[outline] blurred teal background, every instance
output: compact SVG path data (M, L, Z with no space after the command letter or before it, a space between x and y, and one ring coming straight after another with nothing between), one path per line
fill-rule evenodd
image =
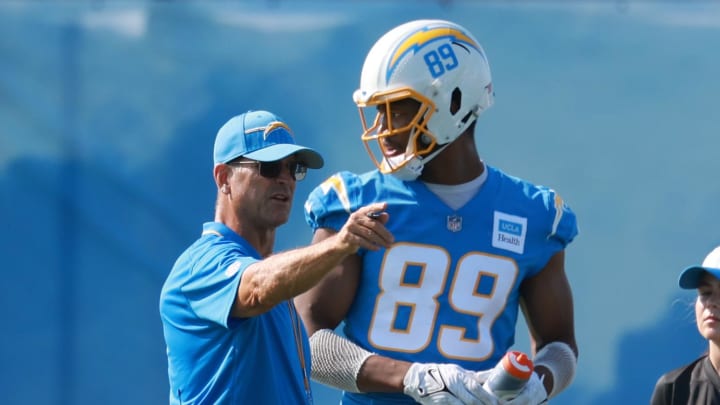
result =
M581 353L576 381L552 404L647 404L655 382L663 372L690 362L707 348L695 329L692 291L680 291L675 281L682 267L698 263L720 240L720 120L717 108L720 91L720 3L691 1L524 2L508 1L271 1L199 2L180 1L0 2L0 211L2 271L0 297L3 343L0 347L0 390L3 404L167 404L168 389L165 350L158 310L160 286L178 254L200 234L202 222L212 219L215 191L212 175L212 144L216 131L229 117L250 109L269 109L284 117L303 143L323 151L327 165L299 184L291 221L280 229L277 250L305 245L312 236L302 217L302 202L312 187L337 170L365 171L372 167L359 138L361 127L352 98L365 54L380 35L396 25L415 18L448 18L470 29L486 49L493 73L496 104L480 118L477 134L479 152L487 162L526 179L556 188L579 216L580 235L567 251L567 271L574 290L577 337ZM338 403L338 392L316 384L314 390L318 405ZM527 330L519 323L517 349L528 350Z

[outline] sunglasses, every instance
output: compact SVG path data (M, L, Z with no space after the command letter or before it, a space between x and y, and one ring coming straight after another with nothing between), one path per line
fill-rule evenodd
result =
M260 175L266 178L273 179L279 177L282 171L283 167L286 167L295 181L300 181L304 179L307 173L307 166L296 161L285 162L281 161L277 161L267 162L245 160L226 163L231 166L244 165L258 166Z

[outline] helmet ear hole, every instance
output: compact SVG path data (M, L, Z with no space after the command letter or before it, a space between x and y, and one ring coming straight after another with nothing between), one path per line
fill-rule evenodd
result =
M456 87L453 91L451 96L450 111L451 115L455 115L460 109L461 107L462 93L460 89Z

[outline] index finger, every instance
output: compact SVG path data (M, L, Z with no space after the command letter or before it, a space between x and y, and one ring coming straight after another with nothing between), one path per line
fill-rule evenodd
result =
M380 217L383 212L387 209L387 202L380 202L378 203L373 203L365 206L359 209L363 214L371 218L375 219Z

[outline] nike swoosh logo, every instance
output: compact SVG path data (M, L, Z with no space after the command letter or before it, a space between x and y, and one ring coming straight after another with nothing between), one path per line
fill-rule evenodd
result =
M427 372L428 380L425 386L425 391L423 394L424 396L428 396L438 392L446 390L446 386L439 371L435 368L430 368Z
M428 375L434 380L435 380L438 385L444 385L442 378L439 374L438 370L432 368L428 370Z

